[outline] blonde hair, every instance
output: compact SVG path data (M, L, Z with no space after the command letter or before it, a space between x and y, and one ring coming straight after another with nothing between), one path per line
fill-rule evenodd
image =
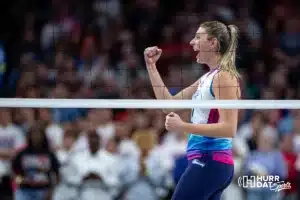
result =
M203 23L199 26L204 27L210 39L216 38L218 42L219 51L221 55L221 59L219 61L219 66L221 70L227 71L232 75L240 79L240 75L237 71L235 61L236 63L236 51L238 44L238 29L235 25L231 25L227 26L224 24L220 22L216 21L211 21Z

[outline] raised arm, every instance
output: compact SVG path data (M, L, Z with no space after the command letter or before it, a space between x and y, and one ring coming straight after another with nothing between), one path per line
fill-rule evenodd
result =
M168 100L174 99L178 100L183 99L191 99L191 98L193 94L196 90L198 85L198 81L197 81L190 86L181 91L177 94L174 96L171 95L168 89L165 85L157 69L156 64L162 53L162 50L156 47L150 47L145 49L144 53L144 57L148 72L152 87L153 87L154 92L157 99L170 99Z

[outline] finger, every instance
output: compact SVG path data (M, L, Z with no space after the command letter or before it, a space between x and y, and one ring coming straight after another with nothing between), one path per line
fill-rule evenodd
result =
M179 115L175 113L174 112L173 117L179 117Z
M148 56L152 57L156 55L157 53L157 51L155 50L151 50L150 52L149 50Z
M168 128L168 124L166 122L165 124L165 128L167 129Z
M164 127L166 128L166 130L170 131L170 127L168 126Z
M150 47L147 47L144 51L144 53L148 53L150 51Z
M172 112L168 114L168 117L174 117L176 115L174 114L176 113Z

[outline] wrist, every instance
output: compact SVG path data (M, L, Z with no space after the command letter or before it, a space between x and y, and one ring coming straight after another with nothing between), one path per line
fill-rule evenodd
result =
M146 64L147 69L152 71L155 70L156 70L156 64L154 63L150 64Z
M183 132L190 132L188 130L189 124L190 123L186 122L183 121L180 126L180 131Z

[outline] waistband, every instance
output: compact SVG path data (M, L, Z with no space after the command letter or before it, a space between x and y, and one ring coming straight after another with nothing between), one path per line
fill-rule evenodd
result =
M190 161L194 159L202 159L213 160L224 163L229 164L234 164L234 162L232 154L232 150L231 149L229 150L209 151L202 151L198 150L192 151L187 152L187 159Z

